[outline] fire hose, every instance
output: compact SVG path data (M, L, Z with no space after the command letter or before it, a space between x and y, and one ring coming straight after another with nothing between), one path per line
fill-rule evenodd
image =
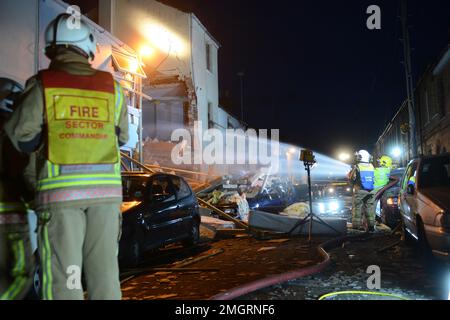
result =
M274 275L261 279L236 287L227 291L213 296L209 300L232 300L243 296L264 288L283 283L292 280L321 273L330 263L330 257L327 251L338 246L347 241L361 239L371 236L367 234L361 234L359 235L345 236L329 240L318 247L319 253L324 260L315 265L295 270L280 274Z

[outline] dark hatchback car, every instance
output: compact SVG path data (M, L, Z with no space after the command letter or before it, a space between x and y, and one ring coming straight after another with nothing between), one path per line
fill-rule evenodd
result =
M391 228L396 228L401 221L401 216L398 204L401 182L400 182L405 172L405 168L399 168L391 171L391 177L394 177L398 179L398 183L394 186L385 191L377 204L376 213L378 219L385 224Z
M124 201L122 207L123 222L122 227L122 234L120 242L119 261L128 266L136 266L141 260L144 251L155 249L171 243L180 242L186 246L191 246L199 242L199 233L200 222L199 207L196 196L188 184L180 177L167 174L157 174L127 173L122 175Z

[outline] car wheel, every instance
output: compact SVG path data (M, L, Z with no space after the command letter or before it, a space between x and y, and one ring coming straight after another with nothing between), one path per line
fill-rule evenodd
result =
M194 220L191 227L189 234L189 237L184 241L183 242L183 246L188 247L193 246L198 244L200 239L200 224L198 220Z
M126 266L131 267L137 267L140 263L142 261L143 251L142 247L143 249L142 237L140 233L136 231L133 235L129 241L128 249L124 255L124 262Z
M417 226L418 242L419 252L422 258L424 258L427 262L431 262L432 258L432 251L427 240L425 231L423 223L420 219L417 219Z
M415 238L408 232L403 221L401 222L402 224L403 238L405 243L408 245L415 245L417 242Z

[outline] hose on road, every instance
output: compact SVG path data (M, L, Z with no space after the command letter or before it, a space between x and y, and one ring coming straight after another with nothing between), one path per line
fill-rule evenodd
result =
M393 298L399 300L410 300L408 299L398 295L388 293L371 291L341 291L339 292L334 292L326 294L320 297L318 300L326 300L331 297L334 297L340 295L373 295L383 297L388 297Z
M318 247L319 253L323 258L323 261L315 265L299 269L276 275L271 276L245 284L234 288L222 293L213 296L208 300L233 300L264 288L283 283L292 280L317 274L323 271L330 263L330 257L326 250L330 250L340 245L344 242L354 240L370 237L370 234L365 233L351 236L344 236L330 240L322 244Z

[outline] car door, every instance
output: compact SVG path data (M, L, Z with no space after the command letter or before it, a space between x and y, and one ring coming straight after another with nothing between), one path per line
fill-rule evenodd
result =
M416 220L415 215L416 211L417 213L416 180L419 162L414 160L408 167L405 174L402 183L401 190L401 209L405 226L411 233L417 236Z
M148 202L144 216L144 220L148 231L146 235L146 244L149 246L153 246L156 244L162 244L168 241L174 237L174 231L172 226L177 205L176 196L167 176L163 175L151 177L148 189Z
M194 198L193 193L189 186L182 178L175 176L170 176L171 181L177 198L177 208L175 216L178 222L173 225L176 230L176 234L180 237L184 237L189 234L192 225L192 221L196 203Z

